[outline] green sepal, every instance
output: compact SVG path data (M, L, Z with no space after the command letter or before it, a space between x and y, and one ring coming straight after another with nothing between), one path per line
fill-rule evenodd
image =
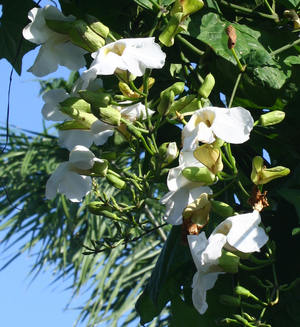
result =
M77 120L72 120L74 121L68 121L61 123L58 127L58 129L63 131L70 130L87 130L91 129L87 127L81 123L76 121Z
M70 107L87 113L91 113L91 108L89 103L84 100L77 97L70 97L65 100L61 102L60 103L61 107Z
M106 107L110 105L113 99L111 94L110 93L102 92L102 90L98 90L97 92L87 91L89 90L84 90L78 92L81 98L87 102L88 103L95 106L102 107Z
M182 31L186 31L186 26L182 25L181 24L184 14L182 13L176 13L169 21L163 32L160 34L159 39L161 43L168 47L172 46L174 43L174 37Z
M57 33L62 34L68 35L69 31L77 24L81 22L80 20L71 21L53 20L45 19L46 23L47 26L52 30Z
M105 39L108 36L109 32L109 28L100 22L99 22L97 18L91 15L86 14L87 20L89 26L93 31L94 32L100 36Z
M88 128L90 128L93 123L97 120L94 115L90 114L80 110L69 107L63 107L59 110L63 113L67 115Z

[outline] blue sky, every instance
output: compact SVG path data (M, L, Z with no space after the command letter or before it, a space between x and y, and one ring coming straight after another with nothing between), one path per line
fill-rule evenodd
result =
M0 273L0 304L1 326L17 327L21 326L40 327L72 327L77 317L79 312L71 310L63 311L71 296L71 290L63 291L70 283L59 283L49 286L52 280L52 273L51 269L40 273L31 285L30 283L32 276L28 276L34 260L28 253L24 253ZM10 116L9 123L24 129L41 132L43 128L41 111L44 101L38 96L40 88L35 76L25 71L33 64L39 49L31 52L24 57L22 73L21 78L14 71L11 91L10 104ZM5 126L6 119L8 98L7 96L11 66L4 58L0 62L1 77L0 82L1 109L0 112L0 127ZM21 244L17 244L4 253L4 246L0 244L0 268L8 259L10 254L14 254ZM69 73L68 69L60 67L58 71L45 78L58 77L68 77ZM84 299L80 297L71 303L71 307L79 306ZM41 6L51 3L48 1L41 1ZM0 233L0 241L3 237L5 233ZM85 323L77 325L81 327L86 325Z

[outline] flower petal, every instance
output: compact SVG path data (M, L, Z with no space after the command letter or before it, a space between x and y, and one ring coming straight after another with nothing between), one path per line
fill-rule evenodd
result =
M92 168L94 164L95 155L87 148L83 146L79 145L78 145L74 147L74 148L70 153L69 158L69 162L73 164L76 168L87 170Z
M46 184L46 188L45 192L46 198L51 200L52 199L56 196L59 185L63 179L66 173L68 172L69 164L68 162L64 162L60 164L52 175L51 175Z
M43 99L45 103L42 109L42 114L44 119L50 121L62 121L70 117L66 115L61 112L58 107L59 102L61 102L70 97L70 96L65 90L61 89L56 89L54 90L50 90L43 95L42 98Z
M81 145L87 147L85 148L89 148L92 144L94 139L94 135L88 130L69 130L63 131L59 130L59 136L58 145L66 148L70 151L77 145Z

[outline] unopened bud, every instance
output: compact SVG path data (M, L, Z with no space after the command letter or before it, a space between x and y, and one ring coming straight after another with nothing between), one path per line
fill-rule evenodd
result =
M188 218L194 223L201 227L205 226L207 223L209 219L209 213L211 209L211 202L208 198L208 194L206 193L202 193L196 200L191 203L183 210L182 215L184 219L188 219Z
M126 182L117 176L112 174L107 174L106 177L107 182L111 185L118 189L123 190L125 190L127 187Z
M229 205L226 203L219 201L212 201L212 210L214 211L223 217L226 218L233 216L235 213L234 209Z
M272 168L268 168L268 169L265 167L263 158L257 156L253 159L252 166L251 178L252 182L256 185L260 185L265 184L269 182L274 179L286 176L291 172L288 168L281 166L277 166Z
M109 212L112 212L112 208L106 205L102 202L101 202L96 201L89 203L87 207L88 207L89 212L95 215L102 215L102 211L105 210Z
M183 168L182 174L184 177L191 181L195 182L202 183L202 186L207 186L213 184L216 180L216 176L205 167L200 167L202 168L196 167L188 167L184 169Z
M247 298L252 297L252 293L248 290L245 288L241 286L236 286L234 289L234 293L237 295L239 295Z
M89 26L93 31L94 32L103 38L106 39L109 33L109 28L100 22L99 22L97 18L91 15L88 15L87 13L87 21L89 25Z
M163 116L168 114L169 112L169 110L174 101L175 96L173 91L172 90L168 90L161 95L161 99L159 104L157 108L158 112Z
M239 298L228 295L220 295L219 298L220 302L225 305L236 307L239 307L241 304L241 300Z
M169 109L169 113L178 111L181 114L188 114L192 115L195 111L199 109L199 108L196 96L194 95L190 95L183 97L173 103L171 107Z
M285 114L283 111L279 111L275 110L267 113L260 116L259 123L262 126L267 126L274 125L279 123L285 118Z
M85 22L81 21L79 21L74 27L70 29L68 34L71 42L76 45L90 52L95 52L105 45L105 40L100 36L95 33Z
M239 257L231 252L222 249L222 253L221 257L218 260L218 266L224 271L228 273L233 273L233 274L238 272L238 269L240 261L240 257Z
M213 174L217 174L221 171L223 170L223 166L221 152L219 149L212 146L208 144L203 144L203 145L197 148L194 152L194 157L209 169Z
M101 92L92 92L87 90L83 90L78 92L81 98L87 102L88 103L95 106L102 107L106 107L110 105L112 101L112 94L99 91Z
M163 143L159 148L160 159L161 157L162 159L162 167L165 167L177 158L179 153L176 142L165 142L167 143Z
M137 129L134 125L130 124L126 125L126 128L129 133L138 139L139 139L143 136L142 135L141 131Z
M229 25L226 29L225 31L228 37L228 45L227 43L228 49L232 49L234 48L236 44L236 40L237 38L235 30L233 26L231 25Z
M212 91L215 84L215 80L213 75L211 73L206 76L204 81L200 88L199 88L198 92L202 97L207 98L208 98L211 92Z

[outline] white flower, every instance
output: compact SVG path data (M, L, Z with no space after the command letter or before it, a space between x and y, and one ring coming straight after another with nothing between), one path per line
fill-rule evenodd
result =
M166 55L161 49L159 45L154 42L154 37L150 38L122 39L104 46L92 54L94 60L89 69L82 74L82 78L87 81L97 78L96 75L111 75L118 69L123 70L127 70L135 76L142 76L145 72L146 68L162 68L165 62Z
M193 302L196 309L202 314L206 311L208 306L206 302L206 291L213 287L219 274L223 273L221 269L218 265L223 249L233 252L239 251L245 253L259 252L261 247L268 241L268 237L263 229L258 226L261 220L259 212L255 210L251 213L243 214L227 218L227 219L218 225L207 240L204 232L198 235L189 235L187 236L193 259L197 268L197 272L194 277L192 286L193 290Z
M54 90L50 90L43 95L42 98L43 99L45 103L42 109L42 114L44 119L48 121L62 121L68 119L69 117L61 112L59 109L59 102L61 102L65 100L71 96L64 90L62 89L56 89Z
M187 205L191 203L195 200L203 193L213 194L209 187L203 187L203 183L193 182L185 178L182 174L183 169L187 167L204 167L200 162L195 159L192 152L181 152L179 156L179 166L176 167L169 170L169 173L167 179L167 185L170 192L169 192L161 198L160 203L166 206L166 210L164 215L164 219L169 223L173 225L178 225L182 224L182 212Z
M60 193L65 195L73 202L81 202L83 197L88 194L91 190L92 185L92 181L91 177L87 176L83 176L80 174L90 174L89 170L93 167L95 162L103 163L104 161L95 157L95 156L90 150L85 147L81 146L76 146L70 153L69 162L64 162L60 164L56 170L51 176L47 182L46 187L46 199L52 199L56 196L58 189Z
M221 139L229 143L238 144L243 143L249 139L249 135L253 127L253 119L249 111L241 107L229 108L231 109L215 107L208 107L195 111L189 121L184 127L182 131L183 147L182 151L191 151L196 149L200 142L211 144L215 141L216 137Z
M38 55L32 67L28 70L38 77L43 77L57 70L58 65L64 66L72 70L77 70L83 67L86 63L83 56L87 51L78 47L71 43L67 35L60 34L55 32L48 27L46 23L46 19L53 20L58 20L68 22L73 21L77 18L71 15L66 17L55 7L48 5L43 8L34 8L29 12L28 17L32 22L27 25L23 30L23 37L33 43L42 44Z

